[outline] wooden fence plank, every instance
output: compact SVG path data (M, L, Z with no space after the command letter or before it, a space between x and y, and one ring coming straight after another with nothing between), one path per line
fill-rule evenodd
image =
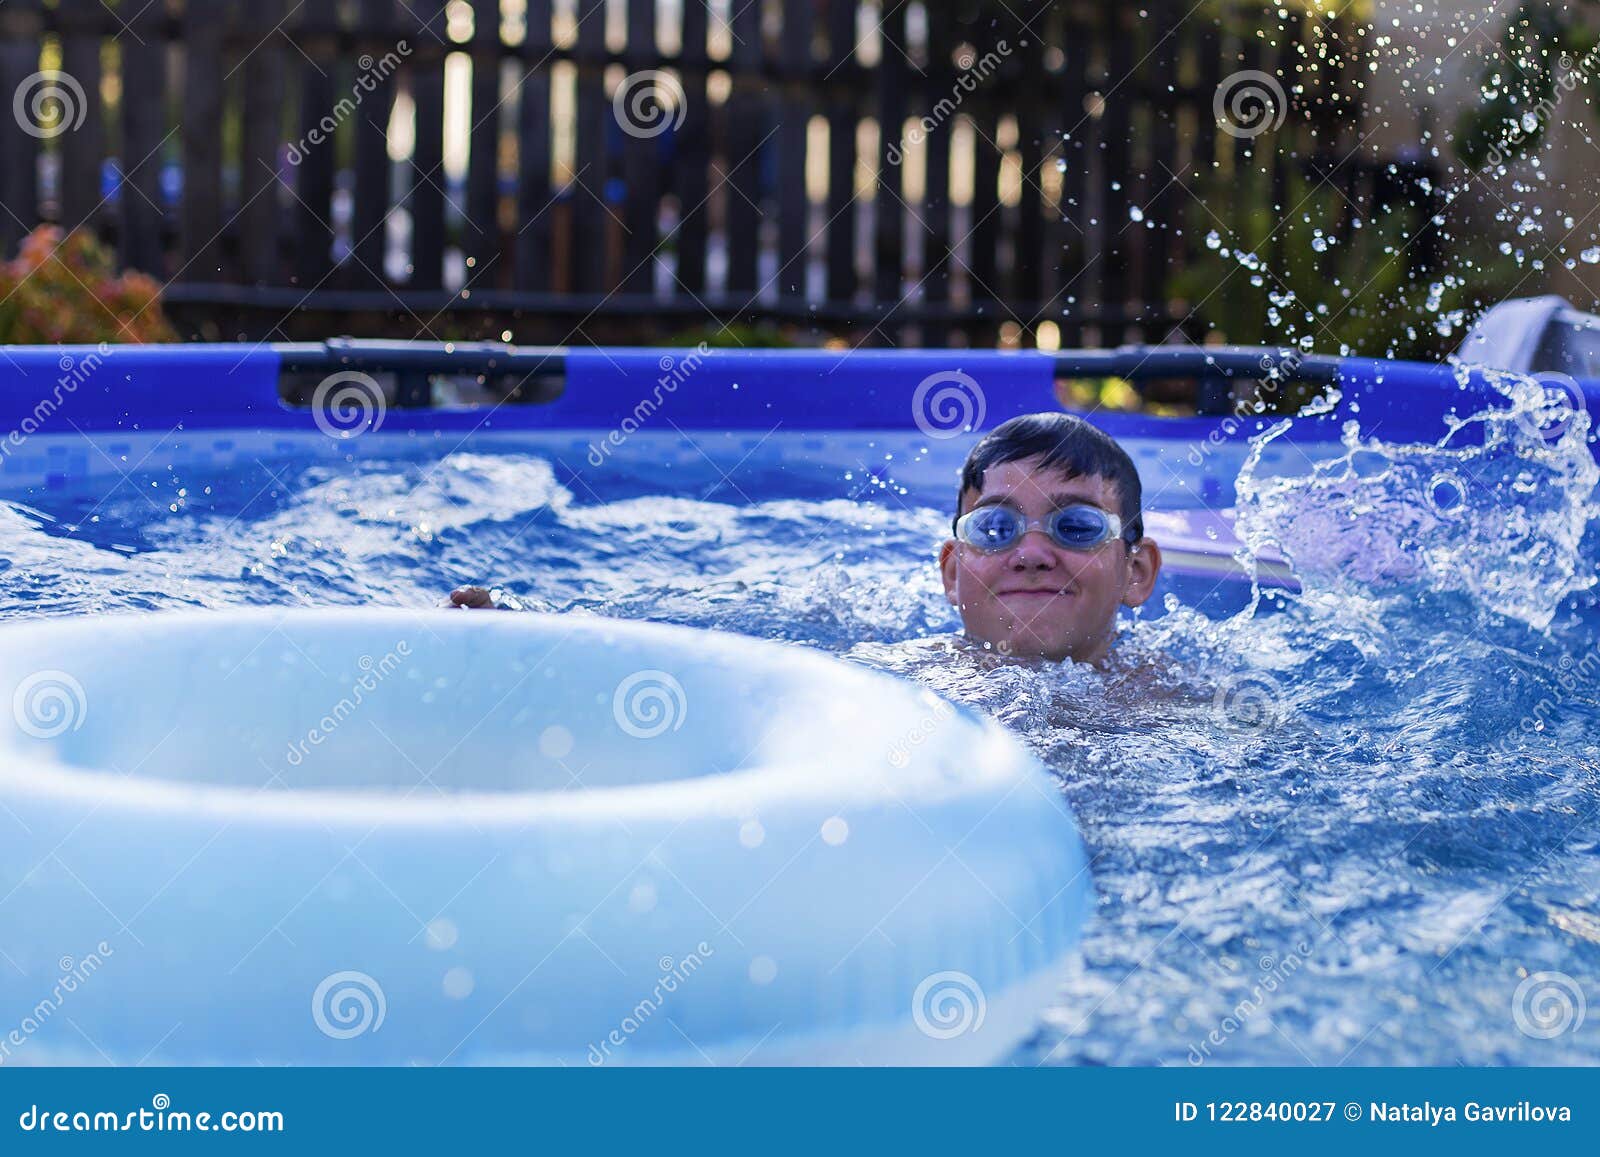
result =
M550 107L551 0L528 0L526 33L519 65L523 75L519 87L517 227L515 246L515 284L517 289L539 293L549 290L552 258L551 245L552 227L550 173L552 158Z
M1031 330L1038 320L1037 307L1045 296L1043 268L1046 259L1041 166L1043 154L1044 101L1025 98L1015 103L1021 172L1011 277L1004 290L1014 302L1018 320ZM1042 94L1045 90L1043 22L1045 14L1043 0L1024 0L1015 7L1020 24L1008 30L1007 46L1012 55L1001 67L1001 72L982 81L986 86L1020 82L1018 91L1025 94Z
M855 207L857 96L854 84L857 67L855 49L857 0L826 0L828 39L828 118L829 132L827 222L827 301L840 304L852 302L857 291Z
M970 61L963 70L975 90L967 102L975 132L974 185L970 222L965 235L966 265L972 303L982 312L984 320L966 327L972 344L993 344L994 336L1006 315L1001 298L999 253L1005 221L999 195L999 185L1002 155L999 137L1000 94L971 78L971 71L992 54L998 55L998 34L988 13L978 8L978 20L964 29L965 37L972 46Z
M709 240L710 205L709 200L710 135L711 117L706 83L708 22L708 0L684 0L682 60L686 98L684 116L675 140L675 183L680 215L675 238L678 288L694 298L706 292L706 252Z
M165 128L166 114L165 47L160 37L159 18L163 15L152 6L132 15L121 38L122 138L120 151L120 247L124 264L162 278L166 273L163 249L163 210L160 178L165 142L171 135Z
M1179 227L1174 217L1184 212L1186 197L1173 185L1178 147L1177 123L1178 105L1176 94L1168 85L1155 84L1147 102L1148 130L1144 135L1140 208L1144 221L1130 224L1130 230L1139 237L1142 260L1140 282L1135 293L1143 321L1156 324L1166 313L1166 285L1173 253L1173 231ZM1157 77L1176 77L1178 70L1182 10L1174 0L1151 0L1149 26L1156 40L1143 64ZM1147 326L1144 340L1163 340L1167 334Z
M777 155L778 251L777 288L782 298L803 299L806 287L810 205L807 193L808 124L812 107L811 94L813 15L811 0L784 0L778 70L780 81L779 121L772 142Z
M327 5L308 5L300 11L299 35L302 55L298 56L300 78L299 137L291 152L294 192L294 269L298 285L309 291L325 283L333 268L333 199L337 157L338 133L354 131L341 129L335 120L335 133L330 139L323 118L333 120L340 97L337 90L338 62L336 13Z
M98 0L63 0L60 10L62 70L85 96L83 124L56 137L60 152L59 191L59 222L68 231L85 224L95 225L107 211L102 191L102 168L107 155L105 125L101 99L102 79L101 48L104 37L103 10Z
M464 256L474 262L467 270L467 284L487 288L500 282L498 263L503 250L498 219L498 176L501 112L500 21L500 0L472 0L474 30L471 45L472 78L470 106L469 155L461 246Z
M934 4L928 7L928 61L920 106L915 111L933 127L925 134L926 182L923 210L926 227L921 238L921 291L927 303L936 307L949 302L952 272L950 180L951 146L954 118L940 102L953 101L956 90L956 73L952 59L957 27L955 6Z
M354 137L353 206L351 225L351 260L347 263L341 280L350 285L369 288L386 284L384 265L388 218L391 205L392 167L388 152L387 130L394 106L396 85L390 81L365 98L353 118ZM359 0L356 49L377 59L393 49L394 41L379 29L393 30L397 25L397 0ZM343 76L343 87L354 83L360 73L353 67ZM414 53L421 45L407 41Z
M23 122L7 116L0 119L0 258L9 255L21 239L39 220L37 189L39 138L25 129ZM41 21L38 0L23 0L0 9L0 91L16 94L38 69Z
M416 26L416 46L408 62L416 125L409 198L412 230L410 285L420 289L437 289L442 285L445 238L446 175L443 164L445 27L444 16L445 0L410 0L411 17Z
M283 122L285 64L277 29L287 14L285 0L250 0L246 6L247 56L242 69L242 147L239 166L241 203L238 213L242 279L249 284L281 284L280 251L279 155Z
M622 209L624 235L622 291L633 294L648 294L653 292L659 204L659 158L661 134L669 130L677 111L655 97L646 98L646 93L663 94L666 85L646 78L657 71L655 0L628 0L625 63L629 79L625 100L634 102L631 108L624 106L623 174L625 199Z
M611 288L609 274L609 210L605 202L609 172L606 141L613 114L604 92L605 42L605 0L578 0L577 60L578 64L576 130L576 171L570 194L574 226L568 285L580 293L599 293Z
M879 30L882 45L876 80L875 108L880 140L875 208L875 230L873 290L882 321L886 323L901 303L904 254L905 206L902 128L906 118L909 69L907 63L906 0L885 0ZM880 332L879 337L889 341L889 334Z
M181 129L184 182L181 219L181 277L193 281L218 281L224 278L221 239L224 222L222 200L222 138L225 95L223 41L227 13L225 4L216 0L187 0L183 14L184 108Z
M762 190L762 166L768 104L765 81L761 74L763 51L760 4L747 3L735 6L731 28L733 45L729 63L733 79L731 99L725 108L727 133L722 163L727 176L724 188L728 233L728 292L740 301L754 302L757 286Z
M1109 318L1102 328L1103 340L1110 346L1125 341L1124 317L1129 301L1130 285L1126 226L1129 222L1132 102L1114 96L1104 100L1101 122L1104 168L1101 183L1103 203L1097 242L1105 251L1099 263L1101 291L1099 305ZM1135 29L1131 11L1117 6L1105 9L1104 35L1109 47L1106 87L1127 85L1134 63Z

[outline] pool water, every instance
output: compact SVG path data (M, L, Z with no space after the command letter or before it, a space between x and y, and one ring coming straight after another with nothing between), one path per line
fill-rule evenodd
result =
M924 451L915 435L879 440L874 467L803 469L772 440L751 451L712 451L654 471L649 443L598 470L549 446L371 450L347 463L285 457L221 475L135 463L116 488L58 492L0 506L0 614L9 619L200 606L382 604L429 608L460 583L499 584L532 608L694 624L818 647L901 674L999 717L1047 762L1082 824L1100 902L1081 955L1016 1064L1557 1064L1600 1062L1600 1026L1583 1016L1583 992L1600 993L1600 630L1588 533L1595 476L1583 422L1557 437L1501 422L1477 449L1352 445L1345 461L1240 485L1247 539L1288 548L1306 580L1303 594L1253 597L1245 582L1167 578L1147 612L1132 617L1110 670L1007 662L960 643L933 564L954 495L895 474Z

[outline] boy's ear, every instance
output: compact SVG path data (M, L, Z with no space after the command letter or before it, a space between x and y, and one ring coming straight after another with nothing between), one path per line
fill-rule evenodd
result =
M956 554L957 545L954 539L948 539L941 545L938 562L946 596L951 605L959 607L956 588L957 563Z
M1131 547L1128 554L1129 570L1129 579L1122 601L1124 606L1135 607L1143 605L1152 595L1162 567L1162 555L1159 546L1147 536Z

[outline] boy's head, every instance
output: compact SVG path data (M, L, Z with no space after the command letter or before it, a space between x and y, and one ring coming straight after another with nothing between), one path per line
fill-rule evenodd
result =
M957 502L955 536L943 544L939 561L947 598L959 610L967 635L1016 656L1096 662L1105 655L1113 639L1118 607L1142 605L1151 595L1162 563L1159 547L1143 535L1140 480L1131 458L1112 438L1081 419L1063 412L1029 414L1009 420L978 441L963 466ZM975 511L983 512L963 526L962 519ZM1098 532L1108 538L1089 547Z

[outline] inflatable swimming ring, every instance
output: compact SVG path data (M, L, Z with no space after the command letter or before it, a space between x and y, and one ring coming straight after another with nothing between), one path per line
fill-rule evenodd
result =
M1072 814L1038 763L1002 728L909 684L799 648L698 630L587 617L329 609L190 612L36 622L0 630L0 688L12 706L0 726L0 991L5 1008L40 1010L5 1041L1 1062L388 1064L425 1063L979 1063L1001 1058L1030 1032L1081 929L1092 889Z

